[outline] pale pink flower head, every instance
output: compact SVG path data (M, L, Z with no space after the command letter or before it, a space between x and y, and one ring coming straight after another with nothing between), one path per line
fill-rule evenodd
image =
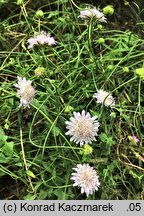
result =
M96 93L92 96L97 99L97 103L100 103L108 107L109 105L111 107L115 105L115 101L112 95L108 92L102 90L98 90L97 93Z
M27 41L29 45L28 44L28 49L34 48L32 47L37 44L37 39L35 38L29 38L28 41Z
M33 46L40 44L42 45L45 44L49 44L47 45L51 46L56 44L56 42L54 38L50 36L51 35L45 32L46 31L42 31L34 37L29 39L27 40L29 41L27 41L29 45L28 44L28 49L33 48Z
M97 192L99 185L100 187L99 176L98 177L97 173L94 168L89 166L89 164L82 164L84 165L79 164L76 166L77 167L72 169L76 172L72 173L71 181L72 179L74 182L73 186L77 186L81 188L81 193L86 193L87 198L90 194L93 194L96 190Z
M51 37L50 34L48 38L47 36L47 43L50 47L51 46L56 44L55 38L54 40L54 37Z
M46 43L47 43L48 39L50 35L45 32L46 31L41 31L40 34L38 34L35 38L37 41L37 43L42 44L42 45Z
M89 112L86 113L83 109L81 113L81 115L79 112L75 112L73 113L73 117L70 118L70 121L67 121L65 122L67 126L66 127L68 130L69 131L65 134L71 136L70 141L73 141L77 143L77 144L80 143L80 146L83 146L83 144L91 144L93 140L96 140L95 136L97 136L98 129L100 124L99 123L96 119L97 118L96 116L92 117L91 116Z
M140 141L134 134L133 136L132 134L131 139L137 143Z
M80 15L78 17L82 18L84 20L88 20L92 18L93 18L99 21L100 22L107 22L105 16L104 18L104 14L94 7L95 8L87 8L84 10L80 11Z
M19 107L23 106L24 108L29 107L27 108L31 107L29 106L31 102L32 102L35 95L36 91L32 85L31 84L32 81L28 80L25 79L27 78L23 78L18 76L18 84L14 84L14 85L17 89L18 87L17 94L20 98L20 103Z

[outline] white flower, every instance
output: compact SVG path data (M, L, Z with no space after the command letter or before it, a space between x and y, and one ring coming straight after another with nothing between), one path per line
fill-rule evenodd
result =
M93 18L97 19L99 22L107 22L105 16L104 18L104 14L97 9L95 8L87 8L84 10L80 11L80 15L77 17L83 18L81 19L87 20Z
M97 99L97 103L100 103L105 105L106 106L111 106L111 107L115 105L115 101L113 97L110 93L107 92L102 90L98 90L97 93L96 93L92 96Z
M83 110L81 114L79 112L75 112L73 113L74 117L71 117L70 120L65 122L67 126L68 132L66 132L66 135L70 135L71 136L70 141L73 141L77 143L78 144L79 142L81 147L84 143L89 144L94 140L96 140L95 136L97 136L98 128L100 124L99 123L97 120L94 119L98 118L96 116L92 117L90 115L88 111L87 113Z
M30 40L29 38L27 42L29 43L28 48L29 49L30 49L35 45L37 44L37 39L35 38L30 38Z
M55 45L56 43L55 39L54 38L49 36L47 39L47 42L49 46Z
M23 78L18 76L18 84L14 84L14 86L18 88L17 93L17 94L20 98L20 105L18 106L22 107L20 106L24 106L24 108L29 107L29 106L33 99L36 91L32 85L31 87L31 82L33 81L27 80L25 79L27 78Z
M51 46L56 44L56 42L54 38L49 35L51 34L47 34L45 31L41 31L40 34L39 34L32 38L28 39L28 41L27 41L29 45L28 44L28 49L32 48L34 45L40 44L44 45L42 44L49 44L47 45Z
M72 174L71 180L75 181L74 182L73 186L76 186L81 187L81 193L86 193L86 194L88 198L89 194L93 194L94 192L98 190L98 188L100 185L99 179L98 179L99 177L93 167L90 167L89 164L82 164L84 165L78 164L76 168L74 168L72 169L76 171L76 172Z

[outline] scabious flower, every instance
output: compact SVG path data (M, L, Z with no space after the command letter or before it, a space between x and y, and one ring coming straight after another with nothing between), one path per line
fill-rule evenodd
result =
M84 10L80 11L80 15L78 17L83 19L84 20L88 20L92 18L93 18L99 21L100 22L107 22L105 17L104 14L94 7L95 8L87 8Z
M99 176L98 177L97 173L94 168L89 166L89 164L82 164L84 165L79 164L76 166L77 167L72 169L76 171L77 172L72 173L71 181L72 179L74 182L73 186L76 186L81 187L81 193L86 193L87 197L91 194L93 194L96 190L97 192L99 185L100 187Z
M103 104L108 107L108 106L112 106L111 107L115 105L115 101L112 95L107 92L102 90L98 90L97 93L96 93L92 96L97 99L97 103L99 103Z
M98 129L99 125L100 125L98 121L96 120L97 116L91 117L88 111L87 114L83 109L81 114L78 112L73 112L74 117L71 117L70 120L65 122L67 126L68 132L66 132L66 136L67 135L71 136L70 141L73 141L77 143L77 144L80 143L80 146L83 146L84 143L91 144L92 141L97 139L94 137L97 136Z
M49 35L51 34L47 34L45 31L41 31L40 34L39 34L32 38L29 38L27 42L28 42L29 46L28 44L28 49L33 48L34 45L38 45L39 44L43 45L44 44L49 44L47 45L51 46L56 44L56 42L54 38Z
M19 107L23 106L24 108L29 107L30 104L33 100L34 96L36 92L36 91L32 85L31 84L32 81L28 80L25 79L27 78L23 78L18 76L18 84L14 84L15 87L18 88L17 92L17 96L21 97L20 98L20 103Z

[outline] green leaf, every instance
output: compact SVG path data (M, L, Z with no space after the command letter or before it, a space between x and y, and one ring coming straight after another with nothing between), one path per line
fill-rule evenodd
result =
M13 149L14 143L12 142L6 142L3 148L3 153L7 156L12 156L13 154Z
M110 154L111 150L111 146L115 144L115 140L114 142L113 137L109 136L106 135L108 134L102 133L101 132L100 136L99 136L102 143L102 154L106 156Z
M2 147L5 143L8 137L8 136L5 135L3 136L0 135L0 147Z
M39 200L43 200L47 197L48 193L47 191L41 190L39 194L38 200L39 198Z
M103 143L107 143L109 145L114 145L115 143L116 142L112 139L114 138L110 136L106 136L108 135L104 133L101 133L99 137L100 137L100 139Z
M138 180L138 181L140 185L143 179L144 181L144 174L140 174L135 172L131 170L129 170L129 174L132 175L133 178Z
M1 126L0 127L0 136L4 136L5 134L5 133Z
M55 16L59 15L59 11L53 11L51 12L50 12L47 18L49 19L53 17L54 16Z
M6 156L1 152L0 155L0 164L6 163L4 164L8 163L10 163L8 162L12 159Z
M23 167L23 163L22 162L18 162L14 164L19 167Z
M35 200L36 196L37 195L29 194L23 197L25 201L26 200Z
M0 147L2 147L5 143L8 137L7 135L6 137L4 130L3 131L2 127L0 127Z
M53 136L56 137L60 134L60 129L56 126L54 125L52 129Z
M53 191L53 194L56 195L58 200L62 200L63 196L63 192L62 194L63 190L61 189L57 189Z
M32 171L28 170L26 170L26 174L31 177L33 178L37 178L36 177Z

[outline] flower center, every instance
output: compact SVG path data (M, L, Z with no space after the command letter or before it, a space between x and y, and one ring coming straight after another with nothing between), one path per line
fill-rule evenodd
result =
M35 92L34 88L31 86L27 86L23 89L23 93L22 91L21 95L25 100L29 101L33 99Z
M84 139L85 138L89 137L91 135L93 126L91 121L89 120L82 120L83 121L79 121L77 124L75 129L76 131L77 136Z
M104 98L103 96L103 100L106 105L112 105L114 103L114 99L110 96L107 97L106 95Z
M81 176L81 180L83 183L84 184L87 186L89 186L92 182L91 173L88 171L84 171Z

